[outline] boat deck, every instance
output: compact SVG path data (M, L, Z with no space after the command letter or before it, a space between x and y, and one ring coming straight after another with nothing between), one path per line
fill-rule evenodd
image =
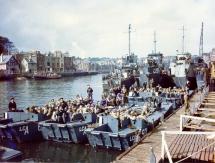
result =
M182 107L183 108L179 109L172 115L168 118L159 126L152 132L147 135L144 140L143 140L138 144L135 145L126 151L124 152L116 158L115 162L119 163L136 162L136 163L141 162L147 163L150 159L150 147L152 147L154 151L155 157L156 155L156 160L159 161L161 157L161 131L169 130L174 131L175 129L175 131L179 130L180 126L180 115L185 113L184 112L184 108ZM199 98L201 94L200 93L196 93L190 100L190 106L191 108L195 107L200 104L199 103ZM167 135L166 138L171 142L175 138L171 135Z

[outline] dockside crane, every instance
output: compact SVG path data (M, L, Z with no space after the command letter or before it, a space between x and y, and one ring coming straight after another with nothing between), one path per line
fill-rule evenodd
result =
M203 28L204 26L202 21L201 32L200 38L199 51L199 56L203 57Z

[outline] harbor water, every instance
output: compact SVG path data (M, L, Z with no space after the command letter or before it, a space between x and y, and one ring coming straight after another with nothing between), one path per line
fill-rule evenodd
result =
M58 99L62 97L66 100L70 99L75 98L77 94L82 95L80 96L87 97L87 92L86 92L88 83L93 89L93 95L94 101L100 100L102 93L102 74L89 76L73 77L67 77L59 79L51 80L28 80L22 79L22 80L0 81L0 96L1 94L0 103L0 110L3 111L7 110L8 104L11 97L15 97L16 104L18 109L24 109L30 106L34 105L38 106L42 106L47 103L52 99Z
M63 78L55 80L28 80L24 79L22 80L4 81L0 82L0 113L7 111L7 107L10 97L14 97L17 104L17 108L24 109L31 105L41 106L45 104L52 99L57 99L61 97L68 99L75 98L77 94L81 95L85 98L87 94L86 91L88 83L93 89L93 97L95 101L100 100L102 93L102 75L100 74L98 75L87 76L77 77L71 77ZM120 152L116 151L96 150L88 146L77 144L72 144L52 142L48 142L35 142L23 144L16 144L12 142L3 142L5 146L12 148L17 149L23 152L23 159L28 162L36 161L43 162L109 162L113 161Z

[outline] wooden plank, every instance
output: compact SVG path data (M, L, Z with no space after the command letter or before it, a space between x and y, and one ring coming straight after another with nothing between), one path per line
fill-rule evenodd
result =
M170 152L173 158L176 158L177 157L177 153L175 152L179 149L179 145L181 141L183 138L183 136L181 135L177 135L178 139L178 141L176 142L171 143L174 145L174 146L172 150Z
M215 146L214 144L207 149L208 155L208 161L212 161L214 156L214 152ZM214 139L207 139L208 141L208 145L214 142Z
M214 154L214 150L215 146L211 146L209 149L209 161L213 161Z
M195 135L193 135L192 145L191 146L189 150L188 155L189 156L195 152L195 145L196 147L198 137ZM191 158L192 158L192 157L191 156Z
M215 128L214 127L208 128L202 126L190 125L184 125L183 127L187 129L192 129L204 131L210 131L214 132L215 130Z
M206 100L213 101L215 99L215 95L214 97L207 97L202 100Z
M200 140L201 145L201 149L200 150L207 146L207 143L205 142L206 140L205 141L205 136L201 135L201 142ZM201 153L200 160L204 161L205 157L205 153L207 153L205 151L206 149L203 150L199 153Z
M175 154L173 153L172 152L174 148L176 143L179 141L180 137L178 136L176 136L173 140L173 142L172 140L169 146L169 150L171 155Z
M215 106L215 103L210 103L206 102L208 103L203 102L202 105L207 106Z
M191 148L192 144L193 135L189 135L189 138L188 136L187 141L184 145L185 147L182 155L183 157L184 158L188 156L189 150Z
M207 154L207 150L206 152L207 149L208 148L204 149L205 150L201 151L201 159L204 161L208 161ZM202 140L201 144L202 142L202 148L204 148L208 146L209 144L207 139L206 136L203 136Z
M204 99L202 103L204 104L205 103L215 104L215 101L213 100L206 100Z
M201 153L200 160L205 161L204 158L205 160L205 150L204 150L199 153ZM203 149L203 146L202 147Z
M211 108L205 107L201 107L196 110L205 111L215 111L215 107L213 108L209 107Z
M200 152L196 154L195 159L200 160L201 152ZM202 146L199 144L198 143L196 150L196 152L202 149ZM201 136L200 135L200 137L201 137Z
M204 142L204 136L203 135L199 135L201 136L200 143L201 143L200 146L199 150L203 149L205 147ZM205 154L205 150L204 150L200 152L200 158L199 159L203 161L204 161Z
M183 157L184 148L185 150L185 145L189 136L190 135L183 135L182 134L183 138L180 144L181 148L177 151L177 158L181 159L182 157L183 159L182 155Z

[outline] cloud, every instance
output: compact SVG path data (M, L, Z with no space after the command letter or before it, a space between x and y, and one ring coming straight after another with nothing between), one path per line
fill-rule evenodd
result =
M213 19L215 12L215 1L211 0L136 0L120 0L116 1L112 0L93 0L89 1L85 0L64 0L60 1L56 0L39 0L35 1L31 0L0 0L0 4L1 8L0 13L1 20L0 27L0 35L8 37L14 42L18 49L23 50L33 50L37 49L43 51L57 50L68 51L73 55L78 56L102 56L119 57L128 52L128 36L127 32L128 24L132 23L132 39L131 46L133 51L140 56L145 56L153 50L153 31L157 30L158 50L167 55L174 55L176 49L181 49L181 36L182 32L179 30L184 24L186 29L185 34L185 45L186 50L194 54L198 53L201 22L204 21L205 25L204 36L204 50L209 52L214 45L215 32L214 34L215 23Z

